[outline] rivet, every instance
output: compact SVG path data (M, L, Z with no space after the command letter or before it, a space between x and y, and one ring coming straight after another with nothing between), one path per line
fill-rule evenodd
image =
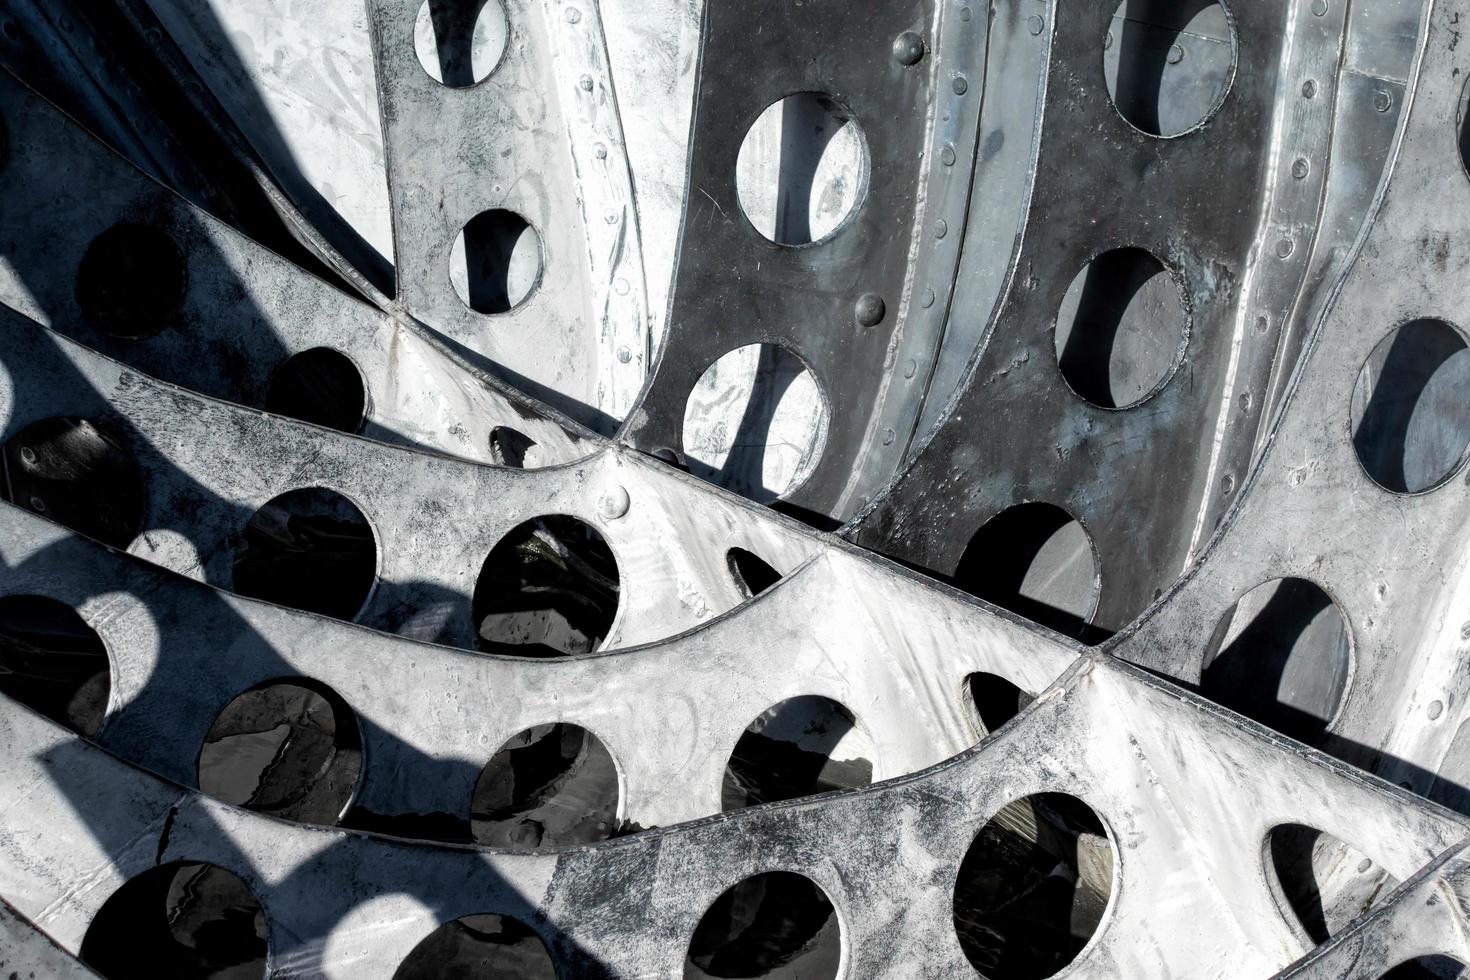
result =
M620 346L617 351L617 357L620 363L627 364L631 361L632 357L630 349L625 346Z
M43 514L47 509L45 502L40 498L33 495L30 499L30 503L33 509Z
M626 296L630 290L630 286L627 280L623 278L617 278L614 283L614 291L620 296Z
M886 428L883 435L882 444L885 446L891 445L895 438L895 431L891 428Z
M1293 176L1297 179L1304 179L1310 174L1310 163L1304 158L1298 158L1293 162L1292 169Z
M967 78L962 75L958 75L953 79L952 86L953 90L956 95L963 95L967 92L968 86Z
M1235 480L1233 474L1226 474L1221 481L1221 488L1224 495L1232 494L1235 487Z
M972 15L971 9L967 6L961 8L960 13L961 20L968 23L971 19Z
M1183 60L1184 54L1184 49L1178 44L1171 45L1167 57L1168 64L1178 64Z
M910 379L914 377L917 371L917 361L911 358L907 363L905 370L905 378Z
M926 288L921 296L920 302L922 308L927 309L932 307L936 300L935 292L930 288Z
M1241 393L1238 399L1240 410L1244 413L1248 413L1251 409L1253 402L1253 398L1250 392L1246 391Z
M900 64L906 66L913 66L921 60L925 52L925 45L923 40L917 33L910 31L904 31L895 38L892 47L892 53L895 60Z
M1357 866L1357 872L1361 874L1369 871L1372 867L1372 863L1371 859L1364 858Z
M568 23L574 24L579 22L581 18L581 14L580 10L574 7L568 7L565 12L565 18Z
M20 451L21 460L28 465L35 465L37 461L37 456L34 450L29 447L22 447Z
M607 147L601 143L597 143L594 148L594 156L600 160L606 159L607 155Z
M614 520L619 519L626 515L630 507L630 495L624 486L619 485L611 488L603 494L599 501L598 508L602 517L608 520Z
M1304 98L1311 99L1315 97L1317 90L1317 83L1310 79L1304 82L1301 91Z
M1434 700L1429 704L1427 713L1430 720L1437 720L1443 712L1444 707L1442 701L1438 700Z
M1294 250L1294 243L1291 238L1287 237L1282 239L1277 243L1276 250L1278 257L1284 259L1289 257Z
M952 144L946 144L941 151L941 161L944 166L953 166L956 161L956 153Z
M948 229L947 222L943 219L938 219L935 223L935 238L942 239L947 235Z
M1270 317L1264 314L1262 314L1257 317L1255 326L1258 333L1264 334L1270 329Z
M590 75L584 75L579 80L579 87L584 91L590 92L593 87L593 80Z
M1394 103L1390 92L1380 90L1374 94L1374 106L1375 110L1381 113L1389 111Z
M1327 12L1329 8L1327 0L1313 0L1311 7L1312 13L1317 16L1324 16Z
M1044 23L1043 18L1039 15L1032 15L1027 22L1028 29L1031 35L1035 36L1040 35L1044 27Z
M865 328L870 328L882 322L886 313L886 306L882 298L874 293L865 293L857 300L854 310L855 319L859 325Z

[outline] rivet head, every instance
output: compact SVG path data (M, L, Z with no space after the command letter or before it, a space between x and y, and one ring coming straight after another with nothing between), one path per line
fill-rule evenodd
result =
M1235 488L1235 477L1231 474L1226 474L1221 481L1221 490L1224 495L1230 495Z
M1291 238L1285 237L1278 241L1276 248L1276 253L1278 257L1284 259L1290 256L1294 250L1294 243Z
M874 293L866 293L857 300L854 310L855 319L859 325L865 328L870 328L882 322L886 313L886 306L882 298Z
M37 461L37 456L34 450L29 447L22 447L19 454L22 461L28 465L35 465Z
M1381 113L1389 111L1392 107L1393 101L1391 94L1386 91L1377 91L1374 96L1374 109Z
M917 363L915 359L910 359L907 363L904 375L906 379L912 379L915 375L917 371Z
M594 148L594 155L597 159L602 160L606 159L608 154L606 146L601 143L597 143Z
M629 512L631 500L628 491L623 486L619 485L611 488L605 492L599 500L598 509L602 517L607 520L616 520L621 518Z
M1444 706L1441 700L1434 700L1429 705L1427 711L1430 720L1437 720L1443 712Z
M590 92L593 88L593 79L588 75L582 75L579 81L580 88L584 91Z
M568 23L575 24L581 20L581 14L580 10L574 7L568 7L565 11L565 18Z
M1368 872L1373 866L1371 859L1363 858L1357 866L1357 872L1361 874Z
M883 434L882 443L885 447L891 445L894 441L896 436L895 431L891 428L886 428Z
M631 361L632 357L630 349L625 346L619 346L616 356L620 363L627 364Z
M936 239L942 239L947 235L948 229L947 222L943 219L939 219L935 221L934 231Z
M1297 179L1304 179L1310 174L1310 163L1304 158L1298 158L1293 162L1292 169L1292 174Z
M956 95L964 95L968 89L968 82L966 77L962 75L958 75L953 79L952 88Z
M1028 29L1031 35L1036 36L1040 35L1044 27L1044 23L1043 18L1039 15L1032 15L1027 22Z
M40 498L36 496L32 496L30 499L30 504L34 510L40 513L45 513L47 509L45 502Z
M1324 16L1327 12L1329 8L1327 0L1313 0L1311 7L1312 13L1316 16Z
M955 150L952 144L946 144L941 151L941 161L945 167L954 165L957 159Z
M1257 316L1255 326L1258 333L1264 334L1269 330L1271 322L1269 316L1262 314Z
M1301 91L1304 98L1310 99L1314 98L1317 92L1317 83L1313 80L1309 79L1303 83Z
M896 62L905 66L912 66L918 63L923 57L925 53L925 44L920 35L912 31L904 31L895 38L892 47L892 55Z
M1167 57L1168 64L1178 64L1184 59L1184 49L1178 44L1171 45Z
M920 300L920 304L922 308L927 309L932 307L936 300L936 295L932 288L926 288L921 295Z

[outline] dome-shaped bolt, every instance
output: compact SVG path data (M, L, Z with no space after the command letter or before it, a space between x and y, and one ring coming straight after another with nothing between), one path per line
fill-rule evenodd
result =
M900 64L906 66L912 66L918 63L923 57L925 53L925 44L922 38L916 32L906 31L898 35L893 42L892 49L893 58Z
M958 75L953 78L952 89L956 95L964 95L968 89L968 82L966 77L962 75Z
M1310 174L1310 163L1304 158L1297 158L1292 165L1292 174L1297 179L1304 179Z
M882 322L886 313L886 306L882 298L874 293L867 293L860 297L855 305L854 313L857 323L864 328L870 328Z
M599 500L598 509L602 517L607 520L617 520L626 515L630 507L631 500L628 491L623 486L619 485L608 489Z
M35 465L37 461L37 456L34 450L29 447L22 447L20 451L20 459L27 465Z
M1374 96L1374 107L1377 112L1383 113L1388 111L1392 108L1393 102L1391 94L1385 91L1377 91Z
M34 510L40 513L45 513L47 509L47 506L43 500L35 495L30 498L30 504Z

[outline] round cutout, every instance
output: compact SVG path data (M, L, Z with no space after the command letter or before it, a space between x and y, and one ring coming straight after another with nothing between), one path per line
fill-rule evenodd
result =
M875 747L867 733L858 726L852 713L833 699L812 695L789 698L762 712L741 735L728 762L722 782L722 810L726 811L837 790L867 786L872 780Z
M110 693L110 663L103 641L72 607L52 598L35 595L13 595L0 598L0 692L88 738L96 734L104 718Z
M348 433L355 433L361 428L366 410L366 395L362 375L350 358L335 349L323 347L307 350L293 355L280 364L272 375L264 403L265 411Z
M437 82L451 88L463 88L479 83L493 73L503 59L509 40L509 23L501 0L426 0L420 7L415 21L414 44L416 55L425 72Z
M289 491L271 500L252 516L234 545L233 588L240 595L343 620L353 620L366 604L376 579L377 551L372 530L362 512L341 494L318 486Z
M1274 827L1268 838L1270 858L1280 896L1289 907L1313 945L1323 944L1391 893L1400 883L1394 876L1351 846L1327 833L1302 825L1289 824Z
M462 917L440 926L413 948L392 976L394 980L439 980L464 977L511 978L518 980L558 980L554 962L543 940L529 925L509 915L484 913Z
M1066 794L1050 793L1028 796L1007 805L985 824L970 846L959 869L953 898L954 924L960 945L971 964L984 976L1025 979L1049 977L1072 963L1098 930L1112 894L1114 854L1109 835L1095 813L1083 802Z
M798 93L769 105L747 132L739 150L736 166L736 191L742 211L755 229L767 239L779 245L799 246L823 241L836 233L854 213L866 192L870 165L866 141L859 125L845 109L828 97L813 93Z
M496 752L478 778L471 805L472 830L475 840L482 845L521 849L592 843L614 836L618 829L619 779L613 760L605 746L595 735L576 725L559 723L532 727L514 736Z
M1215 0L1120 0L1102 42L1103 71L1108 92L1117 110L1129 124L1149 135L1165 137L1178 136L1198 126L1223 103L1235 71L1236 41L1234 26L1226 8Z
M761 558L748 550L736 547L727 551L726 560L733 582L745 598L751 598L760 594L776 584L783 576Z
M523 304L540 283L543 272L543 253L540 235L521 215L509 210L495 209L480 213L469 221L457 236L450 252L449 273L452 286L462 302L474 312L489 315L503 314Z
M1080 523L1062 508L1043 502L1031 502L1011 507L987 521L970 541L954 573L954 583L968 593L1059 632L1088 641L1097 639L1088 624L1097 605L1100 589L1100 573L1090 537Z
M472 609L480 650L524 657L561 657L595 652L614 626L619 600L619 574L616 560L599 531L584 522L568 516L553 515L525 521L502 538L486 559L475 588Z
M335 692L315 682L295 679L267 682L237 696L218 715L205 738L197 763L198 786L203 792L225 802L293 821L332 825L339 821L354 796L361 767L361 740L355 713Z
M777 345L753 344L728 352L707 368L688 396L681 431L685 460L691 473L756 502L769 503L799 488L815 470L825 444L831 411L812 373L798 356Z
M497 426L490 431L489 439L492 461L499 465L515 468L535 468L540 463L540 451L537 443L528 436L508 426Z
M113 978L147 976L202 980L223 977L243 979L265 975L268 938L265 912L247 884L233 873L208 863L175 862L150 869L129 880L106 901L88 927L81 944L80 959L100 975Z
M129 448L109 431L91 420L53 416L30 424L3 445L5 499L118 549L126 548L142 529L147 507L143 472Z
M1458 980L1467 976L1467 966L1449 955L1435 954L1418 957L1402 962L1383 974L1380 980Z
M830 980L837 976L841 958L841 925L830 900L820 887L801 874L780 871L760 874L745 879L722 894L703 915L691 938L684 971L684 980L705 980L709 978L755 978L798 977L804 980Z
M1104 408L1128 408L1141 402L1163 387L1181 362L1188 336L1188 322L1180 289L1164 265L1147 250L1129 247L1105 252L1088 263L1073 280L1062 300L1053 334L1058 365L1069 387L1084 400Z
M1215 629L1204 657L1201 694L1288 736L1312 745L1320 741L1345 695L1351 663L1351 639L1345 618L1327 593L1312 582L1297 577L1270 581L1251 590L1224 614Z
M994 733L1014 718L1034 700L1033 696L999 675L985 672L975 672L966 679L965 688L966 701L973 711L982 736Z
M76 294L83 316L93 327L114 338L139 341L155 335L167 327L183 305L187 283L186 259L172 237L161 229L149 224L120 223L99 234L89 245L78 268Z
M1351 422L1354 451L1367 475L1385 489L1397 493L1419 493L1441 485L1461 465L1470 444L1470 349L1459 330L1438 319L1417 319L1396 328L1376 346L1359 371L1351 402Z

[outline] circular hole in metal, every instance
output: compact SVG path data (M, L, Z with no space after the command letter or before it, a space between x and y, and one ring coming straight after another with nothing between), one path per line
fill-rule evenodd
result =
M866 193L870 165L868 149L860 126L847 110L828 97L813 93L796 93L767 107L747 132L739 150L736 167L736 188L740 206L758 233L776 244L798 246L823 241L836 233L856 211Z
M1033 701L1035 697L999 675L985 672L974 672L965 681L965 698L973 712L982 736L996 732L1015 717Z
M1360 369L1351 400L1352 441L1358 460L1369 477L1385 489L1397 493L1418 493L1440 485L1461 465L1470 441L1470 350L1459 330L1439 319L1418 319L1395 328L1374 349Z
M727 550L726 560L732 579L740 591L747 599L760 594L779 582L783 575L752 552L737 547Z
M771 502L799 488L815 470L825 444L831 411L813 373L798 356L774 344L751 344L726 353L707 368L689 394L685 408L682 433L684 457L690 473L757 502Z
M95 734L103 721L110 693L110 662L102 639L71 606L51 598L37 595L0 596L0 692L88 738Z
M610 838L618 831L619 780L615 764L605 745L593 733L571 723L537 725L514 736L495 753L478 778L471 803L472 833L481 845L525 849L592 843Z
M1100 573L1090 537L1080 523L1062 508L1041 501L1015 505L987 521L974 535L961 558L953 578L956 585L972 595L1062 633L1090 641L1094 638L1088 625L1097 605L1100 588Z
M785 871L761 873L741 881L722 894L703 915L691 938L684 970L684 980L704 980L708 978L800 978L808 980L837 977L841 958L841 925L826 892L805 876Z
M114 338L136 340L152 337L164 329L182 306L187 284L186 258L170 235L156 226L137 223L120 223L99 234L89 245L78 268L75 294L84 317L93 327Z
M1225 612L1214 630L1205 653L1200 690L1206 697L1291 737L1310 744L1320 741L1345 695L1351 661L1351 639L1345 618L1327 593L1312 582L1297 577L1269 581L1253 589Z
M619 603L619 573L616 560L599 531L584 522L568 516L554 515L531 519L516 527L497 543L485 561L475 588L472 609L480 650L525 657L560 657L594 652L611 631Z
M783 700L757 716L740 736L727 764L722 782L721 803L724 811L832 791L867 786L872 780L875 745L847 708L832 699L812 694Z
M474 312L490 315L503 314L523 304L539 285L543 272L543 255L540 235L522 216L510 210L494 209L479 213L465 225L456 238L449 256L449 273L452 286L462 302Z
M285 819L328 825L338 823L354 796L361 767L361 739L355 713L335 692L320 683L302 679L268 681L237 696L219 713L206 736L196 764L200 790L222 801Z
M250 888L237 875L209 863L175 862L149 869L128 881L107 899L88 927L81 944L80 959L102 976L115 978L147 976L204 980L225 977L243 979L265 975L268 943L266 915ZM146 952L146 967L140 966L139 957Z
M115 548L126 548L142 529L146 510L143 472L129 448L103 426L81 418L53 417L34 422L9 439L3 447L5 499Z
M500 0L426 0L420 7L415 21L414 44L416 55L425 72L437 82L452 88L468 87L484 80L499 66L508 47L509 25L505 10Z
M1109 834L1093 810L1077 798L1065 794L1047 793L1024 797L1005 806L981 828L960 865L954 893L953 914L957 938L969 962L984 976L1023 979L1052 976L1075 960L1099 928L1112 893L1114 856Z
M1274 827L1268 837L1268 849L1276 886L1306 935L1314 945L1321 945L1387 896L1399 885L1398 879L1360 852L1332 835L1304 825L1288 824Z
M540 454L537 443L528 436L515 429L505 426L497 426L488 434L492 461L500 465L516 468L534 468L540 462Z
M543 940L530 926L510 915L483 913L463 917L441 925L415 946L393 974L393 980L440 980L459 977L514 978L518 980L558 980L553 958Z
M1105 252L1088 263L1073 280L1062 300L1054 330L1054 344L1059 367L1069 387L1082 399L1104 408L1126 408L1139 403L1163 387L1181 362L1188 335L1188 321L1180 291L1173 277L1156 257L1144 249L1130 247Z
M340 431L354 433L361 428L366 409L366 395L362 374L350 358L333 348L319 347L294 354L279 365L271 377L264 404L266 411Z
M1458 980L1470 975L1464 963L1450 956L1441 954L1434 954L1417 957L1400 963L1381 975L1381 980Z
M288 491L265 504L251 518L234 544L233 587L237 594L343 620L353 620L365 605L376 579L377 553L373 532L362 512L343 495L318 486Z
M1102 45L1103 70L1108 93L1121 116L1134 127L1150 135L1168 137L1179 135L1199 126L1222 105L1234 75L1237 43L1233 23L1225 7L1215 0L1123 0L1117 6Z

